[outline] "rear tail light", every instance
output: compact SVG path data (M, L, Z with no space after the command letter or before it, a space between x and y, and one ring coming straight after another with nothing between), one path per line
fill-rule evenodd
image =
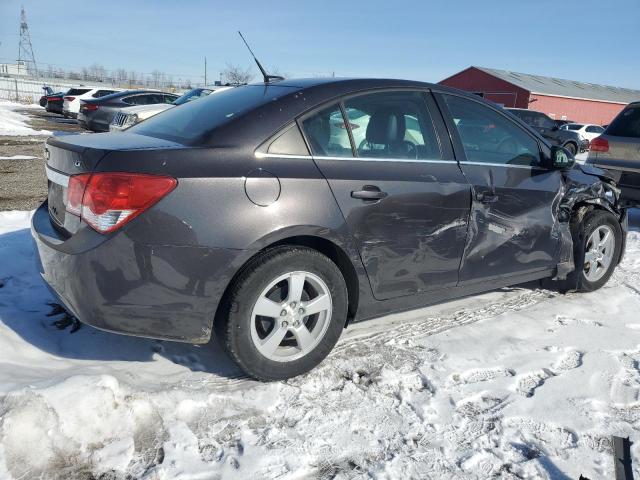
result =
M608 152L609 150L609 143L607 139L602 137L597 137L590 141L590 150L593 152Z
M174 189L178 181L172 177L143 174L123 173L96 173L71 176L67 191L67 212L79 216L94 229L100 233L107 233L115 231L156 203Z
M74 98L76 97L70 96L65 96L64 99L65 100L70 102L76 99Z
M94 111L98 109L99 108L98 105L92 104L84 104L79 108L84 111Z
M59 97L46 97L46 100L49 101L56 101L60 99Z

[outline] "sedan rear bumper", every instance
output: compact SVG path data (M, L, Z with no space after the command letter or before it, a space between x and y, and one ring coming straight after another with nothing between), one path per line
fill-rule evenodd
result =
M219 302L231 277L233 261L241 251L235 250L185 246L149 245L136 242L127 235L126 228L111 235L101 235L87 227L80 230L72 238L66 239L53 227L49 219L48 206L46 201L33 213L31 229L37 253L36 259L39 272L54 294L66 308L82 322L97 328L117 333L194 343L206 343L210 338L214 316Z

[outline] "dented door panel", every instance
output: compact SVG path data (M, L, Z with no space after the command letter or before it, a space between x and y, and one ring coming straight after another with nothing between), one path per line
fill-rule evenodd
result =
M461 167L473 188L473 196L470 225L460 272L460 283L464 284L497 277L555 268L559 243L558 221L557 214L562 188L562 177L560 171L504 165L477 165L461 162ZM485 202L486 195L493 195L493 201Z

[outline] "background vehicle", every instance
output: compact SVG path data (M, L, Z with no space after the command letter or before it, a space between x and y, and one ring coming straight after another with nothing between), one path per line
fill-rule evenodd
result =
M628 105L607 127L602 135L592 140L591 149L588 156L587 163L606 169L613 173L622 191L622 200L631 205L640 206L640 102L635 102Z
M61 92L53 94L45 96L46 101L45 108L47 112L63 114L63 98L67 92Z
M622 256L627 215L618 205L615 187L601 170L575 165L567 150L553 146L516 117L474 95L441 86L401 80L343 79L303 79L242 86L172 109L117 134L52 137L46 141L49 199L32 216L32 231L39 253L42 275L70 311L82 321L109 331L196 343L208 342L213 329L231 357L248 373L263 380L293 377L314 367L332 350L348 320L360 320L513 284L555 277L560 289L595 290L607 281ZM355 141L354 131L364 131L362 141Z
M47 96L54 94L53 90L51 87L47 86L43 86L42 88L44 92L39 101L39 105L44 108L46 105L47 100Z
M604 128L598 125L592 124L567 123L559 128L562 130L567 130L574 131L580 135L581 137L590 141L600 135L604 132Z
M569 123L576 123L572 121L574 120L569 120L553 119L555 124L556 124L559 128Z
M109 126L118 111L122 108L129 105L169 105L178 98L178 94L166 93L153 90L130 90L115 93L96 99L86 100L82 100L78 117L78 123L83 127L90 130L98 132L105 132L109 130Z
M155 115L170 108L204 97L214 92L219 92L232 87L211 87L207 88L203 87L193 89L185 93L170 104L163 104L136 106L127 107L119 110L114 117L109 127L109 131L120 131Z
M514 108L507 108L505 109L515 115L541 134L546 139L553 145L561 146L567 149L573 155L587 150L589 146L589 142L576 133L568 130L561 130L552 118L543 113L531 110Z
M123 90L116 88L105 88L85 87L71 88L64 96L63 110L63 114L67 117L77 118L78 112L79 114L80 101L86 99L93 99L102 97Z

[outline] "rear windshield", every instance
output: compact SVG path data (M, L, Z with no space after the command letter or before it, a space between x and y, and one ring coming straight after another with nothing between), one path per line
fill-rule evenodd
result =
M569 130L580 130L583 126L584 125L576 124L569 124L565 127Z
M67 93L66 95L81 95L85 93L90 91L92 89L83 89L71 88Z
M613 120L606 130L606 134L616 136L640 138L640 105L634 105L626 108Z
M298 89L294 87L271 85L246 85L227 90L205 97L198 101L188 102L164 112L160 115L154 116L128 129L129 132L170 140L185 144L194 144L207 133L220 126L255 108L278 99Z

